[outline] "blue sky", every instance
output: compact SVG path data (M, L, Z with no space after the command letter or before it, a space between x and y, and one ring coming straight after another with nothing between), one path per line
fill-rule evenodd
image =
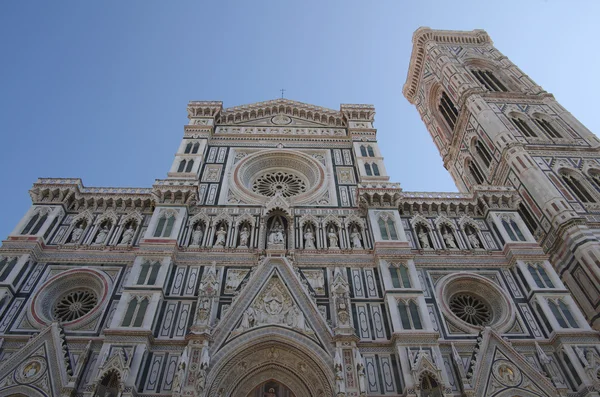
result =
M390 177L409 191L456 191L417 112L402 95L411 49L411 35L420 25L440 29L472 30L478 28L486 29L499 49L595 133L600 127L595 91L600 93L600 56L595 38L600 5L598 1L521 0L517 1L342 1L131 1L5 1L0 4L0 83L0 181L4 190L0 197L0 240L5 238L30 206L28 191L38 177L81 177L86 186L151 186L155 178L165 178L181 138L188 100L220 100L227 107L273 99L285 88L287 98L337 109L340 103L374 103L379 141Z

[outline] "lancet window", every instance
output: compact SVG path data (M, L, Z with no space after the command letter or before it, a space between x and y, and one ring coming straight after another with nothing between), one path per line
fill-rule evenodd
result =
M175 221L175 215L170 212L164 212L160 215L153 237L170 237Z
M596 201L592 195L583 184L581 180L571 172L563 170L560 173L562 181L568 186L571 191L581 202L586 203L595 203Z
M539 264L534 265L530 264L527 267L529 272L534 280L534 281L539 288L554 288L554 285L543 267Z
M401 264L399 265L393 265L389 267L389 269L392 281L393 288L411 288L411 284L409 275L407 267Z
M487 168L488 167L489 167L493 159L491 154L486 146L479 140L475 140L474 146L475 150Z
M481 172L476 164L472 161L468 161L468 168L473 179L476 184L483 184L485 180L482 173Z
M504 216L501 221L504 228L512 241L527 241L514 219Z
M377 164L375 163L373 163L372 166L372 168L374 176L380 176L380 172Z
M508 92L508 90L504 84L494 75L494 73L488 70L478 70L474 69L470 71L480 83L482 85L490 91L504 92Z
M152 263L147 262L143 264L142 263L140 273L138 277L137 284L140 285L154 285L156 282L158 273L161 266L158 262Z
M142 326L144 317L149 303L148 298L133 298L129 303L128 307L125 314L122 324L123 327L138 327Z
M455 125L458 117L458 111L451 100L445 92L442 92L438 109L444 118L450 128L450 130L454 130Z
M422 329L422 324L417 303L413 299L406 301L402 300L398 301L398 308L403 329Z
M20 234L24 235L29 234L33 235L37 233L43 225L48 217L47 211L42 214L40 210L37 210L33 216L32 216L27 224Z
M525 224L532 234L534 234L537 229L537 223L531 213L523 203L519 203L518 210L519 213Z
M365 162L364 168L365 166L365 172L367 176L371 176L373 175L372 172L370 164L366 163Z
M383 217L379 217L378 221L378 225L380 230L381 236L383 240L398 240L398 238L395 226L395 222L388 216Z
M17 258L4 258L0 257L0 282L1 282L5 281L12 271L17 262Z
M552 312L559 324L563 328L578 328L579 326L567 304L561 299L556 300L549 300L548 303L550 308Z
M511 116L512 117L510 118L513 123L521 133L523 136L531 138L532 137L537 137L537 135L526 120L522 118L515 115Z
M539 128L552 138L563 138L562 136L551 122L544 118L537 116L539 117L534 117L534 121Z

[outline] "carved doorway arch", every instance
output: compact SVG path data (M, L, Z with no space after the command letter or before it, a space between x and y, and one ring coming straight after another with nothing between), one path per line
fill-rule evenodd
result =
M260 384L253 389L246 397L299 397L294 395L292 391L284 384L280 382L275 379L269 379L269 380Z
M225 397L247 397L249 393L262 383L273 380L285 385L296 397L328 397L334 395L333 388L334 377L332 360L328 353L311 340L293 331L286 330L276 327L262 327L257 330L249 331L227 344L215 355L207 384L207 395L212 396L221 395Z

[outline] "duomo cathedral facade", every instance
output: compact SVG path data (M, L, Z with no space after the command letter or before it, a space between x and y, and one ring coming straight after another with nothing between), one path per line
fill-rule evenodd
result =
M337 110L281 99L224 109L221 102L189 102L187 110L189 120L168 175L148 188L86 188L80 179L38 178L30 191L32 206L0 247L0 396L48 396L332 397L389 396L426 397L600 396L600 267L600 140L497 50L485 31L461 32L417 29L403 94L418 110L461 193L407 192L389 179L377 141L373 105L349 104Z

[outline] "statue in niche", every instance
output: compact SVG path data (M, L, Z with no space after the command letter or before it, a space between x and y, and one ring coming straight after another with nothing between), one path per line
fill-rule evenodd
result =
M82 223L78 223L74 229L73 229L71 237L71 242L76 243L78 243L83 234L84 230L82 227Z
M294 306L290 312L288 314L288 325L289 325L294 328L301 329L299 330L305 331L306 329L306 324L304 314L300 308L296 306Z
M364 360L361 354L357 348L355 356L356 367L358 376L359 384L359 388L360 396L366 396L366 382L365 365Z
M216 237L217 236L214 246L217 247L221 246L222 248L225 244L225 241L227 233L223 225L222 224L216 233Z
M107 225L104 225L100 230L95 239L94 244L99 244L97 245L103 244L106 240L108 236L109 231L110 231Z
M180 393L182 386L184 382L185 373L187 365L188 357L187 352L188 348L186 347L182 353L180 357L179 362L178 369L174 377L172 385L172 391L175 393Z
M247 248L250 235L247 226L244 226L241 231L240 234L240 243L238 248Z
M307 249L315 249L314 240L315 240L314 235L310 227L308 225L305 230L304 236L304 248Z
M338 245L338 237L333 227L330 227L328 234L329 246L329 248L339 248Z
M477 249L481 248L481 243L478 236L476 232L472 226L468 225L465 229L467 236L468 239L473 249Z
M426 248L430 248L429 240L427 231L424 227L420 227L419 229L418 236L421 246L421 248L425 249Z
M130 223L128 227L124 232L120 242L119 245L128 245L132 242L134 234L134 229L132 224Z
M362 249L361 235L356 226L354 226L350 235L352 246L355 249Z
M192 239L191 246L196 246L196 247L200 246L203 235L203 232L201 227L199 223L198 222L195 226L192 236Z
M452 249L456 249L457 247L455 239L451 231L450 227L446 226L443 227L443 232L442 236L444 240L447 247L447 248Z
M276 220L273 225L270 231L268 240L269 244L285 244L284 235L284 229L283 227L278 220Z

